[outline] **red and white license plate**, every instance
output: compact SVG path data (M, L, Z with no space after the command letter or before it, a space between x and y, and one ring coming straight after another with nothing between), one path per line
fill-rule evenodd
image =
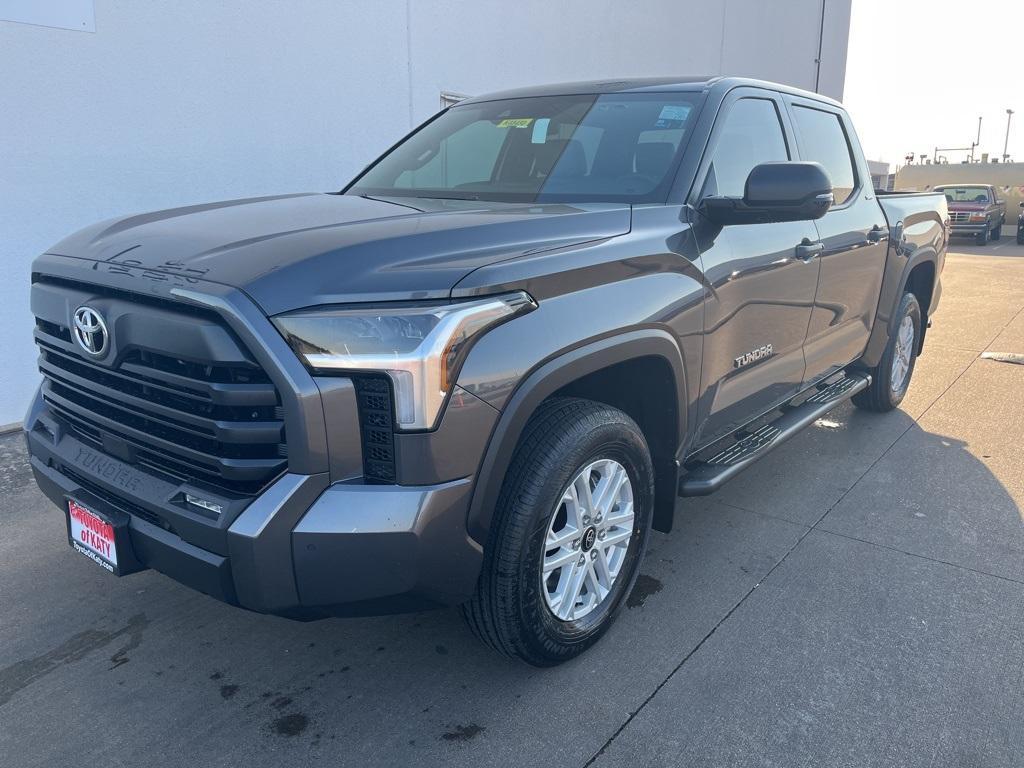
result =
M69 534L72 547L112 573L116 571L118 564L114 528L112 524L72 498L68 503L69 525Z

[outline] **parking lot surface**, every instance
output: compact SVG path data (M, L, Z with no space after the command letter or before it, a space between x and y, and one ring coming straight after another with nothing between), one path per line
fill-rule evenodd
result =
M708 499L687 501L673 534L654 534L638 587L614 628L595 649L563 667L540 671L496 655L473 640L455 611L301 624L217 604L151 571L117 580L68 548L62 515L33 486L18 435L0 439L0 766L278 766L282 765L421 766L1018 766L1024 757L1024 366L982 358L984 351L1024 353L1024 248L1005 239L982 248L956 244L945 269L943 300L905 403L891 415L866 414L844 405Z

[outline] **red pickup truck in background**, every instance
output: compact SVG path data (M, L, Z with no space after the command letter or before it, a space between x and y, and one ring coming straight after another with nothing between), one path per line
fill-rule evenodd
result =
M982 184L970 184L968 185L941 185L934 188L934 192L941 192L946 196L950 220L950 234L954 236L961 235L973 235L978 245L983 245L989 240L1000 240L1001 230L1006 218L1006 209L1005 200L998 198L995 186Z

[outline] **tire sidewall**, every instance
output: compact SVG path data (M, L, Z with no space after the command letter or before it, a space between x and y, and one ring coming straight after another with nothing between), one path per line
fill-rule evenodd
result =
M581 437L575 430L560 441L565 458L561 471L552 473L546 481L533 510L530 533L523 541L519 556L518 599L522 625L530 634L529 640L547 656L573 656L596 641L607 629L635 583L648 540L653 510L653 471L646 443L636 424L617 419L600 424ZM600 606L579 620L566 622L557 619L549 608L542 592L540 571L548 526L565 489L582 468L599 459L611 459L620 463L626 470L633 488L634 504L634 528L627 555L611 593ZM607 411L609 417L621 416L617 411Z
M916 298L912 293L905 293L901 300L895 328L890 337L882 363L881 371L885 378L885 389L892 407L898 406L906 396L916 366L917 354L920 345L922 321L921 310ZM892 365L896 348L896 341L902 321L909 315L914 325L914 336L908 371L905 375L902 386L897 392L892 386Z

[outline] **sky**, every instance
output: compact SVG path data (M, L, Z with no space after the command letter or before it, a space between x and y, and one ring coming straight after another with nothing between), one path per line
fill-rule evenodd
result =
M980 148L975 151L1001 157L1007 128L1007 107L1016 110L1011 119L1008 151L1012 160L1024 161L1024 2L1020 0L977 0L953 2L946 0L853 0L844 97L867 158L888 161L892 169L905 163L904 157L908 152L932 154L935 147L968 147L977 137L979 115L982 119ZM966 158L965 152L945 152L950 162L958 162Z

